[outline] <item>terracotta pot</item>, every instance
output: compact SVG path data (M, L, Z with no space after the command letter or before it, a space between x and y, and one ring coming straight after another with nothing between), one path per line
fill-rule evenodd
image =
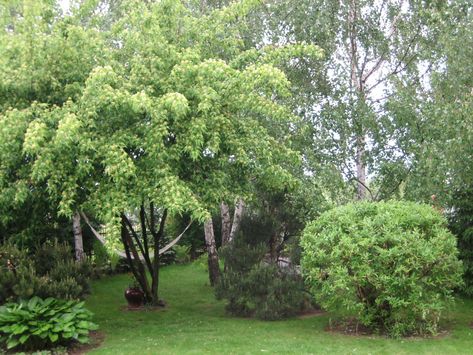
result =
M125 297L127 300L129 308L130 307L135 308L140 307L143 305L144 301L144 293L138 288L127 288L125 291Z

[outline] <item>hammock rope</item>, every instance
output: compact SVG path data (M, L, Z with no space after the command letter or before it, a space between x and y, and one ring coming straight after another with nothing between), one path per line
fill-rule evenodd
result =
M159 255L161 255L168 251L170 249L176 244L177 244L184 234L192 224L192 220L189 223L180 235L179 235L169 243L165 246L163 248L159 249ZM106 240L105 239L91 224L87 216L82 212L80 212L80 214L88 226L91 230L94 236L104 245L106 244ZM122 251L118 250L114 250L115 253L124 258L126 258L126 253ZM144 259L141 255L139 260L144 261Z

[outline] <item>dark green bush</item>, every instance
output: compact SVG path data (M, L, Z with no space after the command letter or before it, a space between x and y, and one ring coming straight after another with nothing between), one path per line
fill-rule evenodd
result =
M66 345L74 341L82 343L88 342L88 337L89 331L97 329L97 325L91 322L92 313L87 310L83 307L83 302L78 303L74 301L63 301L50 298L43 300L37 297L33 297L28 301L23 301L19 303L11 303L0 307L0 343L8 349L23 350L41 350L51 348L60 345Z
M463 275L464 285L461 290L465 294L471 298L473 295L473 183L460 188L453 192L453 203L454 205L449 216L449 227L456 236L458 240L459 256L463 263L464 267L464 273Z
M293 269L285 268L279 268L276 264L267 263L263 260L268 248L263 244L249 245L237 238L231 246L222 248L221 253L225 261L226 269L222 275L219 283L216 288L216 294L218 298L227 300L226 310L231 314L239 316L254 316L260 319L271 320L280 319L291 316L300 311L303 304L303 283L301 277L295 273Z
M191 261L190 248L190 246L184 245L174 245L172 249L174 250L175 254L175 263L182 264L183 264L187 263Z
M25 250L20 250L13 245L7 244L0 246L0 304L29 298L35 295L45 298L50 297L62 299L79 299L89 292L89 281L92 271L90 264L86 261L79 263L75 262L70 249L66 244L56 243L49 244L45 243L31 255Z
M435 334L438 329L439 321L449 302L453 301L452 290L460 285L462 266L459 260L455 237L446 228L446 222L439 212L429 206L406 202L386 202L374 203L364 202L345 206L328 211L306 227L301 242L303 249L302 268L307 282L318 303L326 309L345 318L354 318L371 329L385 332L393 336L401 336L409 334Z
M40 275L45 275L55 269L58 263L61 263L73 260L74 256L72 250L68 244L64 243L59 243L57 240L52 242L47 242L40 245L35 248L33 256L34 265L36 272Z
M0 304L10 300L15 300L23 298L31 298L40 287L41 281L36 274L33 264L27 253L19 250L18 248L8 243L0 246Z

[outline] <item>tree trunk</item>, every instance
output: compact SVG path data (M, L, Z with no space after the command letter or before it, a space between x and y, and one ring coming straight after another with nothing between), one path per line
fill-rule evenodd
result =
M269 242L270 246L270 258L272 263L276 263L276 262L278 258L278 252L279 240L280 238L278 233L273 233L275 234L272 234Z
M80 262L84 259L83 240L81 224L81 218L79 212L76 212L73 216L72 220L73 228L74 241L75 253L75 257L76 261Z
M208 255L208 264L210 285L215 286L219 280L220 274L219 263L216 245L215 240L213 225L212 219L208 219L204 224L204 229L205 239Z
M230 235L228 242L232 242L234 239L240 228L240 226L242 218L244 211L244 204L243 199L239 198L236 204L234 214Z
M363 68L359 69L359 53L357 45L358 36L357 31L358 12L356 0L351 0L348 18L349 36L350 45L349 46L351 87L356 91L357 101L360 100L364 101L365 95L364 76L363 72ZM356 168L357 190L357 200L363 200L366 196L366 169L364 159L366 144L365 134L363 124L360 120L360 117L353 117L356 121L355 125L357 125L355 162Z
M366 197L366 170L364 162L365 144L365 139L364 135L359 135L357 138L356 161L356 170L358 183L357 188L357 200L364 200Z
M127 260L134 274L135 277L140 284L141 288L145 295L145 299L147 303L151 303L153 300L151 289L148 281L145 268L143 264L140 259L139 254L133 241L131 234L128 230L128 225L131 225L124 213L122 213L122 240L124 244L125 249L127 252Z
M228 206L225 202L220 203L221 218L222 222L221 233L221 245L224 246L228 243L230 239L231 227L232 223L231 223L229 207Z
M153 261L152 284L152 294L153 298L152 305L159 305L159 299L158 295L159 285L159 278L160 256L159 252L160 244L161 240L164 234L164 229L167 216L167 209L164 210L161 219L159 229L156 233L155 227L154 216L154 205L150 203L151 232L152 230L154 245L154 257Z

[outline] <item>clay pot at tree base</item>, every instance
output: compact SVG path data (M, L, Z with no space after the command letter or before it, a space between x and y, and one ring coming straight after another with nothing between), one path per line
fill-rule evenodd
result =
M125 290L125 297L128 303L128 307L131 308L137 308L143 306L144 302L144 294L140 288L134 287L130 287Z

